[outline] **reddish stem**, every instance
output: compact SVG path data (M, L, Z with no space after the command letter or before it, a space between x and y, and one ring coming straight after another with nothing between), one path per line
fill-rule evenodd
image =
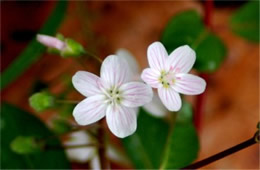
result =
M201 127L201 119L203 111L204 111L203 108L205 102L206 94L206 89L205 92L197 96L196 105L194 117L194 124L198 132L200 131ZM201 73L201 74L198 75L205 80L207 82L208 82L209 76L210 75L206 74Z
M205 1L204 10L205 10L204 23L208 28L211 28L212 24L211 21L214 8L214 1L212 0L207 0Z
M203 111L203 107L205 102L206 94L206 89L205 92L197 96L195 112L194 117L194 124L198 132L200 131L201 127L201 120ZM214 1L212 0L206 0L205 2L204 9L205 13L204 18L204 23L208 29L211 29L212 25L211 21L214 8ZM206 82L208 82L209 76L209 75L205 73L202 73L198 75L203 78L204 78Z

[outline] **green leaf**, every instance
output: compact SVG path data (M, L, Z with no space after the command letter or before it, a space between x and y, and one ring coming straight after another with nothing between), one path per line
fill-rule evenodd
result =
M188 45L195 50L196 54L196 62L194 68L201 72L213 72L217 70L223 61L226 54L226 48L222 41L215 35L206 29L199 14L195 11L185 11L175 16L170 20L163 33L161 39L161 41L164 45L169 53L180 46L184 45Z
M247 39L247 40L255 42L259 42L259 1L257 1L251 0L253 1L249 2L246 4L231 16L230 21L230 26L233 32L242 37Z
M12 143L19 136L35 137L37 139L46 139L51 136L52 136L47 142L47 146L58 146L62 148L59 140L53 136L53 135L39 119L35 117L31 114L26 112L11 105L7 104L2 104L1 109L1 137L2 135L1 144L1 148L0 152L1 158L1 169L26 169L30 168L35 169L50 169L48 168L57 169L66 169L71 168L63 150L41 150L41 151L25 155L21 155L16 153L11 149Z
M19 76L33 63L39 58L46 48L35 40L37 39L33 39L29 44L25 50L19 55L1 75L1 89L5 88L5 87L13 81ZM39 32L41 34L46 34L51 35L55 34L56 31L63 19L67 8L67 2L65 1L57 1L57 3L56 7L44 25Z
M168 124L161 119L150 116L145 110L141 108L139 112L137 130L134 134L126 138L122 139L123 144L126 151L133 163L136 168L141 169L154 169L159 167L160 165L161 160L164 146L165 146L166 141L169 128Z
M52 130L57 134L63 134L71 130L72 128L70 124L65 120L63 119L57 118L53 120L52 121Z
M183 102L183 105L176 118L176 122L172 129L172 130L169 134L168 141L166 146L162 164L160 169L172 169L181 168L186 166L193 162L197 157L199 149L199 142L195 127L193 126L192 119L192 110L191 105L186 102Z

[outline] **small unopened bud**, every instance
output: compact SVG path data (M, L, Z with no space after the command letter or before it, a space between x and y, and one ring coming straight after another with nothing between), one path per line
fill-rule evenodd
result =
M54 96L53 96L47 92L43 91L45 92L41 92L33 94L29 99L30 106L38 112L44 111L45 110L54 106Z
M66 44L61 40L57 38L51 36L38 34L37 37L37 41L38 41L44 45L50 48L53 48L58 50L61 51L65 48Z
M16 152L14 153L23 154L29 154L33 153L38 152L41 150L41 145L38 143L37 143L35 138L30 136L19 136L15 138L11 143L11 147L12 151Z
M38 34L37 37L37 41L48 47L48 52L54 54L58 54L63 57L78 57L86 53L82 45L79 43L73 40L68 38L64 38L62 34L57 34L55 38L51 36Z

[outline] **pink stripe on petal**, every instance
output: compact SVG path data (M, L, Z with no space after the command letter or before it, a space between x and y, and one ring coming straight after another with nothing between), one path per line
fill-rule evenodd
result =
M159 81L160 74L161 73L155 70L150 68L145 68L147 69L144 69L141 75L142 80L152 87L155 88L161 87L159 86L161 85Z
M103 62L101 68L101 79L105 81L111 86L120 86L120 85L133 79L133 73L131 72L127 63L124 58L114 55L109 55Z
M153 42L148 48L147 54L148 58L148 60L150 67L156 70L160 71L165 70L167 71L168 69L166 63L166 59L168 56L167 52L164 47L160 42Z
M90 96L91 96L102 93L99 87L100 82L100 78L97 76L89 72L83 71L77 71L72 78L72 82L74 87L83 95L87 97Z
M123 138L128 136L134 133L137 127L137 120L136 110L133 108L129 108L122 106L115 106L109 105L106 111L106 118L107 124L111 132L116 136L120 138Z
M96 95L87 98L82 101L75 107L73 111L73 115L76 121L79 125L86 125L91 124L99 120L105 116L106 104L104 103L105 97L104 95Z
M162 88L164 87L160 88L159 87L158 92L159 96L162 102L167 109L171 111L176 111L180 110L181 106L181 99L179 93L177 93L174 89L170 88Z
M196 56L195 52L187 45L185 45L176 49L171 53L167 59L167 63L169 64L171 68L174 68L174 71L181 73L188 73L191 69L195 62ZM180 70L175 70L178 69Z
M190 95L195 95L203 93L206 87L206 81L201 78L197 76L189 74L181 73L182 74L178 74L175 76L179 78L177 79L173 87L174 89L180 93Z
M131 107L138 107L148 103L152 100L153 93L151 87L143 83L139 82L132 82L122 85L119 89L119 90L122 94L122 103L124 106Z

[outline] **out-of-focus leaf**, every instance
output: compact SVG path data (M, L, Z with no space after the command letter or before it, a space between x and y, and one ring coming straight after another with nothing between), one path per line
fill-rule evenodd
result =
M1 89L5 88L7 85L13 81L19 76L33 63L37 60L44 51L45 47L36 41L36 39L33 39L29 44L25 50L12 62L8 68L4 70L4 71L1 75ZM57 3L56 7L48 19L39 32L39 33L44 34L53 35L56 31L63 19L64 18L67 7L67 2L65 1L57 1Z
M71 130L72 127L71 126L66 120L62 119L54 119L52 122L52 129L55 133L59 134L63 134Z
M167 136L169 128L168 124L161 119L150 116L144 109L140 109L138 119L137 131L132 135L122 140L124 147L125 148L127 153L132 161L135 167L139 169L155 169L159 167L161 162L164 147L166 143Z
M178 113L177 117L176 118L176 122L172 129L172 130L169 134L168 140L163 157L163 161L160 169L172 169L181 168L188 165L194 161L197 157L199 149L199 142L197 134L192 122L192 110L191 105L185 102L184 101L182 108Z
M173 17L169 22L164 31L162 35L161 40L164 45L169 53L170 53L175 49L180 46L184 45L188 45L196 51L196 58L197 56L196 62L194 68L201 72L213 72L217 70L223 61L226 54L226 50L225 46L221 40L215 35L206 29L199 14L195 11L185 11Z
M36 139L34 137L30 136L19 136L17 137L12 141L10 146L11 146L12 151L16 152L14 153L23 154L28 154L38 152L41 150L41 145L37 143Z
M247 40L255 42L259 42L259 1L251 0L253 1L249 2L236 12L234 13L230 19L230 26L233 32L237 34L242 37L246 38Z
M19 136L29 136L34 137L38 139L46 139L51 136L53 136L45 143L49 146L59 146L59 148L62 148L60 143L58 139L53 137L54 134L49 131L46 127L40 120L28 113L11 105L7 104L2 104L1 109L1 134L2 138L1 141L1 148L0 152L1 158L1 169L15 169L17 168L22 169L26 169L30 168L35 169L50 169L48 168L57 169L67 169L70 167L67 159L63 150L52 150L50 149L46 150L42 150L38 152L25 155L20 155L12 151L11 146L12 141Z

